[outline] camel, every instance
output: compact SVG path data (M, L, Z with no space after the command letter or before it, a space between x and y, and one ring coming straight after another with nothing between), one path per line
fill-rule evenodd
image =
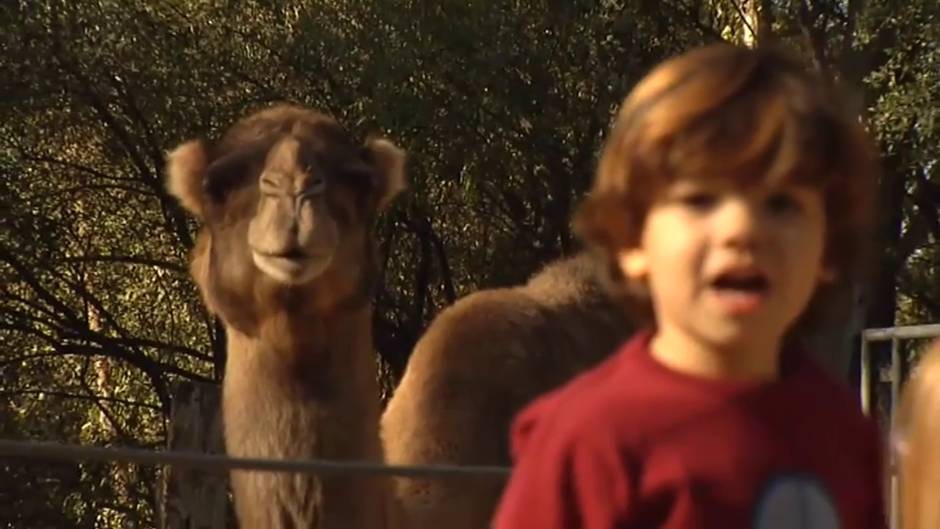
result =
M194 139L175 148L167 157L167 188L187 210L203 223L191 256L190 271L208 309L222 320L227 334L227 361L222 384L222 409L225 450L230 456L287 459L381 460L378 427L380 405L371 332L372 290L379 273L372 234L375 217L405 185L403 152L387 140L375 138L359 144L332 118L301 106L281 104L265 108L237 121L215 144ZM230 476L237 518L242 529L378 529L385 526L385 486L380 478L322 477L298 473L232 471Z
M522 286L485 290L468 295L440 313L417 343L400 382L381 419L381 435L387 464L509 465L510 459L508 443L512 417L527 403L608 357L633 330L622 307L607 294L600 265L591 255L585 253L551 263ZM491 478L434 479L394 478L390 527L409 529L435 528L478 529L487 528L505 483Z

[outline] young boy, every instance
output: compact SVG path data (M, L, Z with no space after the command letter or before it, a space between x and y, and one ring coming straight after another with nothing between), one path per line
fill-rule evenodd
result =
M516 466L493 521L495 529L554 528L701 528L742 529L784 528L855 529L884 527L880 441L875 425L863 417L848 389L818 368L796 342L835 279L850 279L861 263L877 161L865 132L822 81L779 52L718 45L696 50L663 63L638 84L626 100L602 154L594 186L576 219L580 234L610 263L614 289L632 306L649 316L650 330L638 334L607 362L531 404L515 420L511 439Z

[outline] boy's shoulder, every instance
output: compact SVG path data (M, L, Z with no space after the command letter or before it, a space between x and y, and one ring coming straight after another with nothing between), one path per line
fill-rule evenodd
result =
M522 410L514 421L512 435L514 456L520 452L536 428L548 432L555 438L591 436L613 436L618 424L626 422L636 424L635 415L644 413L649 409L645 399L638 398L643 392L644 367L641 358L649 337L642 331L629 340L607 359L593 368L580 374L564 385L538 397Z
M804 414L807 409L812 409L815 416L833 421L832 426L849 426L867 431L877 429L876 424L862 412L860 405L849 384L822 368L810 354L801 351L800 361L802 365L799 375L793 382L793 387L786 396L792 397L794 412ZM801 407L801 403L812 407L806 408Z
M848 385L819 367L805 351L798 349L786 352L787 373L780 381L753 387L720 381L703 381L673 373L653 360L648 349L651 334L645 331L636 334L609 358L594 368L583 373L564 385L534 400L515 419L511 434L513 456L517 457L529 442L546 435L573 443L582 442L586 436L604 438L624 448L641 446L647 437L700 414L729 413L739 415L742 410L760 415L761 421L783 424L813 423L826 430L838 429L849 435L865 435L873 432L873 423L862 413Z

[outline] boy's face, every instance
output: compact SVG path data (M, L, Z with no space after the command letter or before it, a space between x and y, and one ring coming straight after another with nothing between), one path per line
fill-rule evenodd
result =
M828 279L823 263L825 232L825 215L821 193L813 188L791 184L774 185L762 183L746 188L732 182L719 179L679 179L662 191L648 213L638 247L622 251L619 262L627 278L647 283L659 332L677 332L703 346L721 350L752 350L756 347L776 351L782 336L804 310L820 281Z

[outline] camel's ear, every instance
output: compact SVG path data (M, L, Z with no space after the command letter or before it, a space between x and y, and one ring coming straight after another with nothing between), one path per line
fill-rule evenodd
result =
M167 189L169 193L177 198L183 207L196 217L203 219L205 208L204 180L207 168L207 154L203 143L197 139L182 144L167 154Z
M387 207L394 197L407 187L407 181L405 173L405 152L386 139L371 139L366 142L366 147L378 178L376 185L378 197L376 208L380 211Z

